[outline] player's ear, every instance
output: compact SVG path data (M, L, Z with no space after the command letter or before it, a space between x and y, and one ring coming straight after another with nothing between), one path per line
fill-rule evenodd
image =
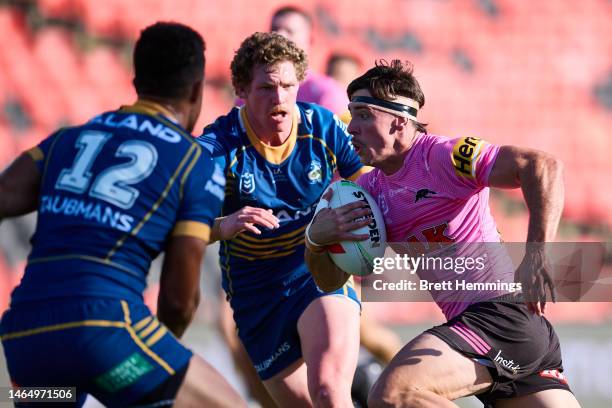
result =
M244 100L246 100L247 96L245 90L242 88L240 88L236 87L235 90L236 95L241 99Z

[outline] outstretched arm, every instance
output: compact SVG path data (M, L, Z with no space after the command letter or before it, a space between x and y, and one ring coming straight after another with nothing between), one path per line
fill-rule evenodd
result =
M39 198L40 174L33 159L27 153L23 153L7 168L0 175L0 220L6 217L18 216L26 214L32 211L36 210Z
M521 188L529 213L526 255L516 272L517 277L522 284L529 309L540 315L544 314L546 302L546 286L548 286L554 301L555 295L553 283L549 274L550 266L547 260L543 243L554 240L561 216L564 200L563 166L560 160L546 153L535 150L503 145L500 150L494 166L489 177L489 183L491 187L507 188Z

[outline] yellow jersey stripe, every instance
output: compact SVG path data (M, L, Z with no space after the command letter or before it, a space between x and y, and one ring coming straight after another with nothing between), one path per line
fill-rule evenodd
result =
M209 225L200 222L194 221L181 221L176 223L174 228L171 233L172 236L189 236L193 237L198 238L208 243L210 241L211 229Z
M296 251L292 250L290 251L278 252L278 253L267 255L258 256L252 257L254 256L249 256L237 253L233 251L229 251L229 254L237 257L251 261L254 261L258 259L266 259L282 257L292 254Z
M133 328L137 331L141 330L143 328L151 321L153 317L151 316L147 316L149 317L144 318L134 325L133 324Z
M226 176L227 180L228 179L232 176L230 176L231 172L231 169L234 164L237 163L239 155L244 153L248 147L251 147L252 145L243 146L245 145L241 146L240 150L236 152L236 154L232 160L230 164L227 168L228 168L228 173Z
M46 326L15 332L5 334L0 337L2 341L50 332L75 328L78 327L108 327L125 328L126 324L123 322L103 320L87 320L83 321L70 322Z
M133 340L143 351L146 354L159 364L163 368L171 375L175 375L175 371L161 358L143 343L136 333L131 324L129 309L127 302L121 300L121 303L124 313L125 324L126 323L125 327Z
M347 178L352 181L356 181L361 175L368 173L373 170L373 167L368 166L364 166L358 170L350 176Z
M162 325L146 342L146 346L150 347L157 343L168 331L166 327Z
M230 242L230 250L243 252L244 253L257 256L264 255L268 255L295 248L301 245L305 242L303 238L289 245L285 245L277 247L274 249L267 251L261 249L253 248L255 249L247 248L243 248L236 245Z
M198 149L192 160L185 171L182 178L181 177L180 185L180 189L179 195L182 201L182 198L184 194L184 185L187 178L191 172L197 161L200 158L201 154L201 149Z
M37 146L35 146L25 152L28 155L35 161L40 161L44 160L44 154L41 148Z
M304 239L304 235L299 235L292 239L283 242L273 243L267 243L263 244L250 242L242 240L240 236L233 238L229 243L234 244L249 248L258 249L279 247L283 247L287 245L291 245L297 242L302 242Z
M106 258L108 261L123 244L128 237L137 235L140 230L165 199L176 179L187 162L193 151L199 149L197 145L192 144L180 163L161 194L158 200L154 204L151 209L143 218L137 226L132 229L132 231L126 234L116 243L114 248L110 250Z
M153 319L152 323L140 332L138 333L139 337L143 339L146 337L161 325L157 319Z
M280 248L266 251L261 250L257 251L253 250L240 248L235 246L230 243L230 251L238 251L251 255L255 256L268 255L276 253L280 251Z
M48 151L47 157L45 160L43 171L41 178L41 185L43 185L45 180L45 178L50 160L48 160L52 155L54 148L60 137L64 132L64 130L62 130L55 136L53 141Z
M336 156L334 152L329 148L323 139L316 137L315 136L310 134L311 135L302 135L298 136L298 139L309 139L309 138L317 141L322 144L331 159L332 165L335 166L336 164Z

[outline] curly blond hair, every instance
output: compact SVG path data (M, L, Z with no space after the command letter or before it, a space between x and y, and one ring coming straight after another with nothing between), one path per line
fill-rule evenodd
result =
M267 33L257 32L246 38L242 43L240 47L235 53L231 66L232 83L236 91L245 90L250 84L253 78L253 70L255 66L260 64L267 65L272 65L286 61L292 62L295 68L298 81L303 81L308 65L306 54L291 41L279 34L275 33Z

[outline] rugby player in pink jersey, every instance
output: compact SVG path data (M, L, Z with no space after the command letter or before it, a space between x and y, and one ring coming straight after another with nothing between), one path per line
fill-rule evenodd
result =
M410 66L395 60L389 64L383 61L350 84L348 90L352 119L349 126L354 145L363 163L376 169L362 176L356 181L375 197L383 213L389 242L454 243L500 242L488 204L489 188L521 188L530 214L525 257L514 273L515 280L522 284L522 294L516 297L502 290L473 294L469 302L445 301L440 293L432 293L448 319L447 323L427 330L408 343L393 359L370 392L368 407L456 407L452 400L474 394L488 407L579 407L563 372L560 347L556 333L544 316L547 287L555 295L543 243L554 239L562 211L564 196L561 162L546 153L514 146L494 146L476 138L450 138L428 134L425 125L417 121L417 112L424 104L424 96ZM334 209L324 209L319 212L308 229L306 259L318 285L325 291L334 290L346 281L349 275L335 266L326 251L325 246L346 240L361 240L367 237L350 232L358 228L354 220L359 204L353 203ZM481 279L513 280L505 273ZM329 200L330 192L323 196Z

